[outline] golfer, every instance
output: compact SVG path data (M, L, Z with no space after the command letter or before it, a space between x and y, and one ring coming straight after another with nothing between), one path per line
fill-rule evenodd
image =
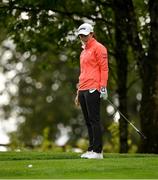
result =
M75 103L77 106L80 104L88 131L89 139L89 146L86 152L80 156L82 158L95 159L103 159L103 154L102 150L103 146L102 137L102 130L100 122L100 98L106 99L108 95L107 96L107 91L106 86L107 88L108 72L108 64L107 49L100 43L94 38L93 26L87 23L83 23L78 29L78 35L81 41L83 50L80 55L80 71L79 82L77 86L77 94L75 99Z

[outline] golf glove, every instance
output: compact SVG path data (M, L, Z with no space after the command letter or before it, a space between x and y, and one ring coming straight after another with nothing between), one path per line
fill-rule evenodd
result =
M106 87L101 87L100 92L100 98L103 98L105 101L108 97L108 95Z

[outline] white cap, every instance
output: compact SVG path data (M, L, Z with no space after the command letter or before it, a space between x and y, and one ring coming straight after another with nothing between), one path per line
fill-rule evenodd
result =
M93 32L93 28L92 25L88 24L89 23L85 23L81 25L80 25L78 29L77 35L84 34L82 35L87 35L92 32Z

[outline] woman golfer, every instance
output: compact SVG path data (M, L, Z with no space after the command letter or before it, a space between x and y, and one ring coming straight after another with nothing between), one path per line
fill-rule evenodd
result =
M81 158L96 159L103 159L103 154L102 149L103 145L102 140L102 131L100 121L100 98L106 99L108 95L107 96L107 91L106 86L107 88L108 72L108 65L107 50L102 44L97 41L94 37L93 27L87 23L83 23L78 29L78 35L81 41L83 50L80 55L80 71L79 82L77 86L77 94L75 100L75 104L78 105L80 104L84 117L88 131L89 139L89 146L87 152L81 155Z

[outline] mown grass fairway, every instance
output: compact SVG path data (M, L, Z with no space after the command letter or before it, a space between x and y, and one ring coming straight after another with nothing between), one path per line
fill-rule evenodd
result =
M41 152L0 152L0 178L7 179L11 178L16 179L30 179L28 178L37 179L47 179L51 178L52 179L59 178L63 179L67 178L71 179L85 179L89 178L90 179L94 178L99 179L113 179L115 178L120 179L124 178L129 179L138 179L142 178L147 179L154 178L158 178L158 155L131 154L104 154L104 160L94 160L80 159L80 154L74 153L63 153ZM33 167L27 167L30 163Z

